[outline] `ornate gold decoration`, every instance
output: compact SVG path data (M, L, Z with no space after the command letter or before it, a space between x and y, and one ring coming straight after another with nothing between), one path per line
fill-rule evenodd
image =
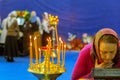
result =
M61 38L58 39L57 25L59 20L58 21L58 16L49 15L50 22L50 26L53 26L56 33L56 39L54 40L58 40L56 42L56 46L52 44L52 40L54 39L49 38L47 39L48 43L46 47L42 48L38 46L38 41L36 40L38 40L36 36L32 37L30 35L30 64L28 70L28 71L32 73L37 77L38 77L39 80L56 80L56 78L66 71L65 66L65 60L66 46L65 42L63 42ZM57 55L56 57L52 56L51 56L54 51L55 55ZM33 55L34 53L36 57L34 58L33 59ZM33 51L33 47L34 45L34 49ZM44 55L44 57L41 56ZM32 41L33 40L35 41Z

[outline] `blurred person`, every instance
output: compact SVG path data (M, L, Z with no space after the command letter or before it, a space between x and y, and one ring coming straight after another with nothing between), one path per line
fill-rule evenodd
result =
M8 17L4 18L6 19L3 19L1 26L2 28L2 32L0 36L0 44L5 44L5 41L7 33L6 24Z
M17 17L16 11L12 11L8 16L8 18L6 24L7 34L5 42L5 47L4 52L6 61L10 62L14 62L13 56L18 56L18 49L17 40L19 37L19 27L18 26L16 17Z
M42 46L45 47L46 47L47 43L48 45L47 41L47 38L51 37L50 38L52 37L52 32L51 32L53 28L50 26L49 21L49 16L47 12L44 12L42 16L43 17L42 22L43 33L42 36Z
M42 34L41 21L39 17L37 15L35 11L32 11L31 13L30 22L29 20L29 25L31 32L31 34L34 34L35 31L39 31L40 33L41 34Z
M24 22L24 26L23 26L24 28L23 28L24 30L23 29L24 37L23 38L22 41L19 41L18 44L21 45L21 46L19 46L19 50L20 50L21 56L23 56L28 54L29 49L28 48L29 48L29 36L31 35L32 36L34 35L34 33L38 32L39 35L41 35L42 34L42 29L41 29L41 21L40 18L37 16L37 13L35 11L31 11L31 13L30 13L30 19L29 20L27 20ZM41 42L41 41L38 41ZM21 47L22 46L22 47Z

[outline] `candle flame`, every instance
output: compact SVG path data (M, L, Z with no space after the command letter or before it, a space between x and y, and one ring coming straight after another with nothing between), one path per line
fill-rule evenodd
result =
M36 40L37 39L35 35L34 40Z
M31 36L30 34L30 38L31 40Z
M40 51L41 51L40 47L39 50Z
M64 44L64 48L66 48L66 44Z

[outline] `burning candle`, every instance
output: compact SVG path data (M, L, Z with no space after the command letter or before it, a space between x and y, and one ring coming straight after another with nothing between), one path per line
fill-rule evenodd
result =
M35 35L34 40L35 52L36 58L36 62L38 65L38 50L37 43L37 39Z
M60 52L59 47L58 45L56 51L57 49L57 63L60 67Z
M51 54L50 48L51 50L51 39L49 38L47 39L48 43L47 52L46 56L46 60L47 62L46 63L47 67L47 71L50 71L50 54L51 56L50 52Z
M64 63L64 46L63 41L61 41L61 45L62 49L61 48L62 58L62 66Z
M31 41L32 37L30 35L30 64L32 64L32 39Z
M63 52L64 48L64 44L62 40L61 41L61 47L62 49L61 50L63 56L64 50Z
M61 42L61 38L59 38L58 50L58 63L60 66L60 59L61 47L62 46Z
M58 43L58 35L57 24L55 24L56 35L57 45Z
M64 44L64 51L63 56L64 54L63 59L63 66L62 64L63 68L65 64L65 60L66 50L66 44Z

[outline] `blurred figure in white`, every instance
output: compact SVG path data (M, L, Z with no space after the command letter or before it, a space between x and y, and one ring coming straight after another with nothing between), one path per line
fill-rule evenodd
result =
M49 17L47 12L44 12L42 16L43 17L42 22L43 33L42 38L42 46L45 47L46 47L47 43L47 38L51 37L52 35L51 29L52 31L52 29L49 23Z
M7 34L6 23L8 18L7 16L4 20L3 18L2 24L1 22L2 32L0 38L0 44L4 44L3 45L5 44L6 34Z
M53 39L54 35L53 30L54 29L53 26L52 27L49 23L49 14L46 12L44 12L42 16L43 17L42 22L43 33L42 36L42 47L46 47L48 43L47 39L49 38ZM55 58L56 57L56 53L55 55L54 50L51 55L51 56ZM51 41L53 42L52 45L53 47L53 43L55 42Z

